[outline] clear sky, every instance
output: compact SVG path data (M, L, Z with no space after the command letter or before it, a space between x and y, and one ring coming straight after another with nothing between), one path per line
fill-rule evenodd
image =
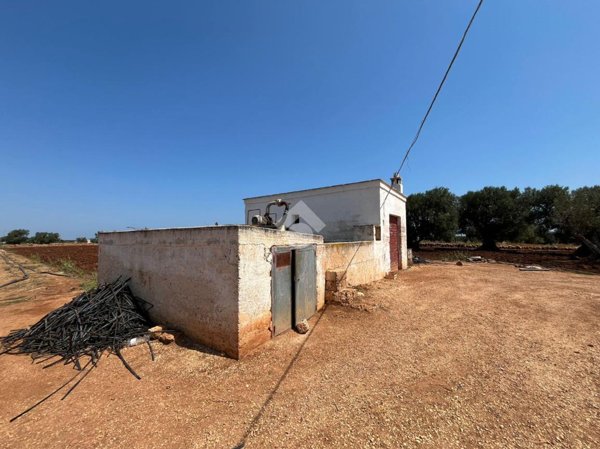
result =
M477 0L435 1L117 1L0 1L0 235L19 226L35 231L58 231L65 238L93 235L96 230L237 223L244 220L242 197L377 178L387 179L398 167L475 6ZM487 0L483 6L403 174L406 194L445 185L458 194L487 185L538 186L554 183L575 187L600 183L600 2L553 0Z

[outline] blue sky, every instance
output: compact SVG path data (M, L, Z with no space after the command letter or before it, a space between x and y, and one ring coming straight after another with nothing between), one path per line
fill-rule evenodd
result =
M129 227L170 227L243 222L243 197L389 176L397 169L477 1L188 1L17 2L0 0L0 235L20 226L35 231L59 231L64 238ZM554 183L575 187L600 183L600 26L600 3L593 1L486 1L402 175L407 194L445 185L458 194L487 185L538 186Z

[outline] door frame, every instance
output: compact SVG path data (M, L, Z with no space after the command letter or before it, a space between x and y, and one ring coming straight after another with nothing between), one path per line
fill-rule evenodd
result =
M272 337L280 334L292 328L304 319L308 319L316 313L318 300L317 297L317 272L316 245L312 244L306 245L290 245L274 246L270 249L273 255L271 277L271 333ZM296 299L298 294L299 279L299 275L297 267L297 251L305 251L311 248L314 259L314 295L309 295L314 297L314 311L311 303L304 302L303 304L299 304ZM277 304L285 306L288 313L283 312L284 316L276 315L280 313ZM289 261L285 255L283 261L280 259L282 254L289 254ZM302 316L307 314L309 309L313 312L309 317ZM284 325L280 324L282 319L290 322ZM281 331L276 326L276 320L279 324L279 328L284 327ZM281 262L285 265L278 266ZM277 295L283 295L281 298ZM285 269L289 266L289 270ZM306 280L303 276L302 280Z
M393 214L389 214L388 218L389 222L388 233L388 247L390 251L390 271L399 271L402 269L402 233L401 235L402 224L401 217ZM391 237L392 217L395 219L397 228L396 237L397 252L398 256L397 264L397 268L394 270L392 260L392 246Z

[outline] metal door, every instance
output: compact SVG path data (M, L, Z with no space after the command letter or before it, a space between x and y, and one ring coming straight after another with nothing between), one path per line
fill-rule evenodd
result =
M294 294L293 298L294 306L294 325L305 319L309 319L316 311L316 301L317 297L316 284L316 251L314 245L302 248L298 248L293 251L294 279Z
M273 255L272 282L272 314L273 336L277 335L291 328L292 324L292 252L291 248L273 248Z

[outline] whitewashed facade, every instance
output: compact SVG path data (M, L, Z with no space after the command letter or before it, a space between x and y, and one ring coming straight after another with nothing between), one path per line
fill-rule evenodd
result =
M300 223L305 225L300 230L307 232L306 224L311 227L313 233L322 235L326 243L339 242L373 241L376 255L380 262L379 271L384 274L397 268L393 262L394 250L391 246L390 239L394 227L393 221L397 222L398 269L407 268L406 215L406 197L402 194L402 184L393 186L379 179L365 181L305 190L282 193L244 199L245 207L245 219L247 224L251 223L252 216L265 214L267 203L276 199L283 199L292 205L285 224L288 229L294 230L294 223ZM275 221L283 215L283 208L272 207L271 212ZM320 220L315 227L313 214Z

